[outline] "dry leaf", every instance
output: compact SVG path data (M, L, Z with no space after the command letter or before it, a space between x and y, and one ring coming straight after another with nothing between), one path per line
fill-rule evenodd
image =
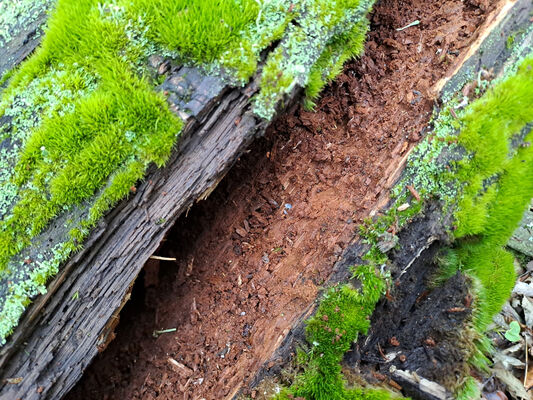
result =
M512 373L504 369L501 364L498 363L493 369L495 376L502 382L507 385L507 390L514 398L522 400L531 400L529 394L524 387L522 382L515 377Z
M516 358L506 355L499 351L496 351L493 355L494 362L500 362L504 368L508 370L512 370L514 366L514 368L525 368L525 363Z
M515 286L512 293L526 296L533 297L533 285L528 285L528 284L524 282L518 281Z

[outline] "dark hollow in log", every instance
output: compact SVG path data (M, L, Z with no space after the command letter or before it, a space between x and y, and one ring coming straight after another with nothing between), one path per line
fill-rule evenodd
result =
M205 76L195 68L175 67L159 90L169 91L170 107L179 106L188 113L179 115L187 120L178 144L166 166L161 169L151 168L133 196L119 204L102 220L86 242L84 249L71 258L48 286L47 294L39 297L29 307L5 346L0 349L0 398L11 399L62 398L75 383L96 354L111 340L119 312L127 300L133 283L147 260L156 250L176 219L196 201L207 196L255 137L264 134L267 123L252 114L250 99L258 91L257 77L243 88L231 88L218 79ZM288 107L299 96L299 90L294 90L284 103ZM14 378L23 378L19 383L12 383Z
M61 398L75 383L99 350L103 349L111 338L120 310L129 297L131 286L146 261L156 250L177 217L196 201L209 193L254 138L262 134L266 128L266 123L256 118L250 110L250 99L257 91L257 79L242 88L229 88L216 79L206 77L194 69L176 67L161 88L174 94L168 98L190 112L179 144L164 170L152 168L132 198L119 204L104 218L88 240L84 249L69 260L49 285L47 294L40 297L30 306L6 345L0 349L0 399L14 399ZM288 106L298 98L299 92L294 91L284 103ZM180 91L187 88L187 106L183 106ZM8 379L23 378L19 383L9 383ZM33 47L26 54L36 45L36 41L28 41ZM13 61L13 65L21 60L22 56ZM283 346L288 349L289 338Z

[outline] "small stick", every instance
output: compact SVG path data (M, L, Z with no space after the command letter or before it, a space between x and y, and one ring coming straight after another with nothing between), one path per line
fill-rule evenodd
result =
M453 307L447 310L448 313L454 313L461 312L465 311L465 308L463 307Z
M403 27L395 29L398 31L401 31L413 26L419 25L420 23L420 21L418 20L416 20Z
M526 386L528 371L528 348L527 335L524 335L525 339L525 366L524 383L523 382L525 388Z
M174 332L178 329L176 328L170 328L172 329L159 330L155 330L153 331L153 335L156 339L159 335L166 333L169 333Z
M452 108L449 109L452 116L456 119L458 119L458 117L454 109Z
M148 257L151 259L165 261L177 261L177 259L173 257L164 257L152 255L152 256Z
M379 344L378 342L378 350L383 359L387 361L387 358L384 353L380 345Z
M181 363L170 357L168 358L168 362L178 369L178 371L185 375L185 377L189 377L193 374L193 370L190 368Z
M406 185L406 187L413 196L417 201L420 201L420 196L416 189L411 185Z

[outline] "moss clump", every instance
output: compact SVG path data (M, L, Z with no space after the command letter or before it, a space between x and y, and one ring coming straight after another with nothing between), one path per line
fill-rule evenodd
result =
M20 139L22 150L7 162L13 166L12 174L6 182L17 187L16 200L0 223L0 271L6 270L9 259L30 243L31 239L45 228L49 222L61 212L95 195L109 180L119 167L135 163L164 165L183 123L169 111L163 97L155 93L144 78L137 75L131 67L137 60L127 56L119 58L121 51L127 54L128 42L125 25L109 18L89 0L74 2L60 0L42 45L36 55L15 74L4 94L0 109L4 115L13 116L10 137ZM116 185L110 184L104 191L106 197L120 197L108 192L115 190ZM34 92L22 94L21 87L35 87Z
M300 353L300 362L305 371L296 377L291 387L283 389L276 399L292 399L300 397L310 400L331 399L388 399L392 398L389 392L382 390L355 388L347 388L346 383L341 373L341 367L340 363L345 353L360 334L366 334L370 324L369 318L377 302L385 291L386 287L385 281L375 269L374 264L370 264L354 268L354 276L362 285L361 290L356 290L349 284L343 285L329 289L325 294L315 315L307 322L306 337L311 347L308 353Z
M255 22L259 13L260 3L253 0L218 0L215 5L212 0L181 0L177 1L155 0L135 0L131 1L116 1L116 5L126 7L126 13L133 18L141 15L147 28L147 37L167 48L177 52L181 56L199 63L214 62L226 47L233 45L240 37L242 31L250 24Z
M285 95L291 92L296 86L305 87L309 84L309 94L312 100L318 93L322 87L338 73L343 62L350 57L357 55L362 51L362 44L367 28L366 16L373 4L373 0L317 0L297 2L299 12L295 18L297 24L288 26L287 31L280 45L269 55L261 79L261 90L254 102L254 113L266 119L270 119L275 113L275 108Z
M488 370L488 361L485 355L491 351L491 345L484 334L493 317L501 308L508 297L515 282L514 257L504 249L506 244L522 217L524 211L533 195L533 150L528 146L519 145L533 139L530 129L533 121L533 56L529 56L516 66L510 65L505 75L493 83L493 87L477 100L465 107L454 100L436 121L434 131L409 160L406 178L402 183L411 182L426 196L431 196L442 200L446 210L454 210L455 228L453 232L454 244L443 252L441 259L442 279L446 279L460 270L472 277L475 298L471 335L475 342L470 355L470 364L481 370ZM470 379L460 390L461 398L468 398L476 384ZM398 195L404 192L401 187L395 190Z
M481 392L478 384L476 380L471 377L468 377L465 383L459 391L456 396L457 400L466 400L481 399Z
M487 229L497 229L489 226L488 209L490 204L494 202L498 187L497 181L491 184L487 181L492 177L515 171L522 162L515 161L521 157L527 157L528 149L521 148L517 150L512 148L512 139L533 120L533 74L532 69L533 57L524 61L517 74L500 83L483 97L471 105L461 122L462 126L459 142L473 157L460 163L458 177L463 182L467 182L457 215L458 225L455 236L460 237L479 234ZM531 178L523 181L517 180L512 183L518 192L527 191ZM499 201L510 202L501 197Z
M518 143L533 140L533 134L527 124L533 121L533 57L529 57L522 62L516 74L497 84L483 97L471 105L462 120L463 127L458 141L471 155L470 160L459 162L457 175L459 180L464 183L463 196L459 202L456 214L455 246L449 250L446 263L448 274L456 270L461 270L472 276L477 282L476 289L477 296L473 324L476 332L484 333L494 316L501 308L509 296L515 283L514 258L504 247L521 220L524 211L533 195L533 150L528 146L514 146L513 139L518 139ZM486 359L479 354L473 354L472 363L478 368L485 368ZM487 350L483 343L478 344L479 353Z

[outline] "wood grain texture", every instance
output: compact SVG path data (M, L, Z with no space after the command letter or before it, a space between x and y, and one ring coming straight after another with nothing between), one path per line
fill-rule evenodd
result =
M46 295L38 297L28 309L16 330L0 352L0 399L60 399L73 386L99 350L104 348L110 338L120 310L128 299L132 284L148 258L155 252L165 235L179 216L198 199L207 194L219 181L256 136L263 134L267 124L253 115L250 109L250 99L257 91L257 84L255 80L243 88L231 88L192 69L175 67L160 90L176 91L169 96L183 111L177 86L186 88L188 103L187 114L180 113L187 121L178 145L165 168L151 168L133 197L120 203L101 221L88 240L83 250L70 259L50 284ZM7 383L9 378L23 378L19 384ZM288 100L297 98L298 90L290 95Z
M258 91L257 76L244 88L230 88L220 79L206 76L198 69L172 65L165 81L157 90L167 91L170 108L186 121L177 146L165 168L159 169L152 167L131 198L122 202L103 218L87 240L83 249L62 266L58 274L48 285L48 293L37 298L28 308L5 346L0 349L0 399L60 399L75 384L94 357L112 339L120 310L128 299L133 283L148 258L153 254L176 219L198 199L205 198L256 136L263 134L268 124L252 115L250 99ZM33 24L13 38L6 48L0 50L2 71L13 68L31 54L40 42ZM40 235L47 247L62 240L62 223L54 223ZM299 90L294 90L283 103L288 105L299 95ZM154 68L164 59L149 60ZM44 22L44 14L37 19L39 28ZM10 123L4 119L0 123Z

